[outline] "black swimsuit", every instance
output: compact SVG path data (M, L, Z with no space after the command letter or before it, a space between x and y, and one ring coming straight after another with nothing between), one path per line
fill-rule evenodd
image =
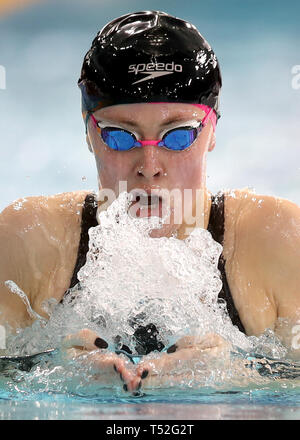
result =
M97 208L97 202L94 194L89 194L86 198L83 207L81 229L81 233L77 259L70 285L70 289L78 283L77 275L80 269L86 262L86 257L89 247L89 237L88 232L90 228L99 225L96 218ZM224 233L224 193L220 192L212 196L211 201L211 208L209 222L207 229L212 235L214 240L223 245ZM145 326L138 326L135 332L137 342L136 351L141 354L146 354L156 349L160 351L164 348L163 344L157 340L158 332L156 328L152 323ZM218 264L218 268L221 274L223 285L222 289L219 293L218 298L221 301L225 301L227 309L233 325L237 326L241 332L245 333L244 327L240 319L234 303L226 277L225 265L225 261L221 253ZM128 347L119 344L119 348L129 351Z

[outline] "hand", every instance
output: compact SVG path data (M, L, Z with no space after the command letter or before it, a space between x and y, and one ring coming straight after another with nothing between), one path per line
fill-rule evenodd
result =
M187 336L180 339L173 346L169 348L167 352L159 355L156 359L144 360L140 362L136 369L136 376L142 378L142 388L151 388L159 386L166 386L177 382L180 383L184 380L194 379L199 371L207 375L207 368L211 369L212 365L221 360L223 366L225 361L229 356L231 344L217 334L208 334L203 337L197 336Z
M62 346L62 350L68 359L77 359L90 366L97 372L97 381L107 384L122 381L124 390L133 392L138 390L141 386L141 378L137 376L131 368L130 362L121 356L106 350L108 346L107 342L101 338L94 332L88 329L84 329L75 334L68 335L63 341Z

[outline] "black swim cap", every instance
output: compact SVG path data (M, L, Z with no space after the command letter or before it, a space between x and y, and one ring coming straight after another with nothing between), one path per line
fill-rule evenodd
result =
M82 111L86 120L91 112L108 105L148 102L172 102L202 104L206 105L214 109L219 118L219 93L222 83L220 69L216 56L207 42L192 24L163 12L155 11L144 11L124 15L110 22L98 33L84 59L80 78L78 82L82 92Z

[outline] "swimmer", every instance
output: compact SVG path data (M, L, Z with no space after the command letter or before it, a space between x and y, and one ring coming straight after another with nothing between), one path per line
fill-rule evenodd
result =
M214 240L222 244L223 250L218 266L224 283L218 299L225 301L232 323L247 335L259 335L269 328L278 335L294 357L300 359L299 350L292 346L293 329L300 319L300 207L288 200L254 193L247 189L238 189L211 194L206 185L206 155L215 148L217 123L220 116L219 96L222 83L219 63L211 47L192 24L159 11L145 11L125 15L110 22L98 33L84 59L79 84L82 96L82 111L88 147L95 158L98 174L99 194L107 188L119 196L119 182L126 182L128 192L138 189L146 193L137 195L135 203L137 218L152 215L151 207L162 216L163 200L160 190L191 190L190 208L195 212L199 194L202 198L200 226L210 231ZM12 295L5 281L12 280L27 294L33 311L47 320L42 303L50 297L62 302L66 291L78 283L77 272L85 264L89 238L88 229L97 225L97 214L104 206L95 196L84 190L50 196L30 197L7 206L0 215L0 324L13 328L30 326L33 319L24 303L17 295ZM178 364L189 367L195 362L209 362L217 358L225 359L230 345L217 334L182 338L170 347L162 347L154 325L150 324L152 333L152 347L143 337L143 327L138 329L141 356L155 349L159 355L151 362L144 356L136 367L120 352L131 352L122 344L115 353L107 353L108 344L101 336L88 329L66 336L63 346L68 356L80 358L83 354L90 354L84 361L93 363L107 381L122 380L126 391L136 392L141 389L175 380L172 372ZM151 232L151 237L174 236L183 240L198 224L198 218L191 224L183 214L181 223L174 217L176 200L172 198L170 221L161 228Z

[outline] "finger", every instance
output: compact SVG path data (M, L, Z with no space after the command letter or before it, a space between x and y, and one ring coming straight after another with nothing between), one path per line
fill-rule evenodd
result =
M199 346L203 347L204 350L207 347L214 344L211 340L212 339L206 340L206 337L200 336L192 336L188 335L190 336L185 336L177 340L176 343L171 346L167 349L167 354L173 353L183 348L192 348L198 346L199 348Z
M172 362L174 361L174 354L162 354L161 356L155 359L148 360L150 361L145 360L139 363L136 369L136 373L142 380L149 379L150 376L160 374L168 368L168 365L170 365L170 361ZM177 359L176 355L175 359Z
M64 339L62 343L62 347L66 349L74 347L84 350L95 350L98 348L104 349L108 347L108 343L103 339L98 336L95 332L89 329L82 329L78 333L69 335Z
M131 392L136 391L140 388L141 384L141 379L137 376L135 372L129 369L130 365L128 361L122 358L114 353L102 353L92 352L88 358L93 361L93 367L98 370L102 374L106 374L116 376L121 380L124 392Z
M215 333L209 333L203 336L185 336L179 339L173 346L169 347L167 351L168 353L177 351L177 350L185 348L197 348L203 350L211 349L215 347L227 346L230 345L224 338L219 335Z
M152 359L148 361L144 361L139 364L136 370L137 375L142 379L143 383L149 382L150 378L154 376L163 376L165 375L170 376L175 373L185 370L188 368L194 368L197 362L205 365L212 357L212 356L219 352L218 348L214 348L209 351L209 355L203 350L199 349L198 347L194 348L189 347L179 349L175 352L169 354L165 353L156 359Z
M67 349L66 349L64 353L63 352L64 358L72 360L82 357L88 354L90 352L79 348L72 347Z
M178 367L178 358L172 354L162 354L159 358L141 362L138 366L136 370L137 378L140 378L141 381L140 390L143 390L145 388L151 388L163 385L167 383L171 378L173 382L174 374L173 376L172 371Z
M105 348L109 345L105 341L100 339L96 333L88 329L84 329L76 333L66 337L63 342L63 346L67 351L68 358L82 358L82 362L90 366L99 371L99 378L103 376L109 381L118 378L122 382L124 391L134 391L139 388L140 378L136 378L136 373L129 370L128 368L129 362L116 354L98 351L94 351L98 348Z

